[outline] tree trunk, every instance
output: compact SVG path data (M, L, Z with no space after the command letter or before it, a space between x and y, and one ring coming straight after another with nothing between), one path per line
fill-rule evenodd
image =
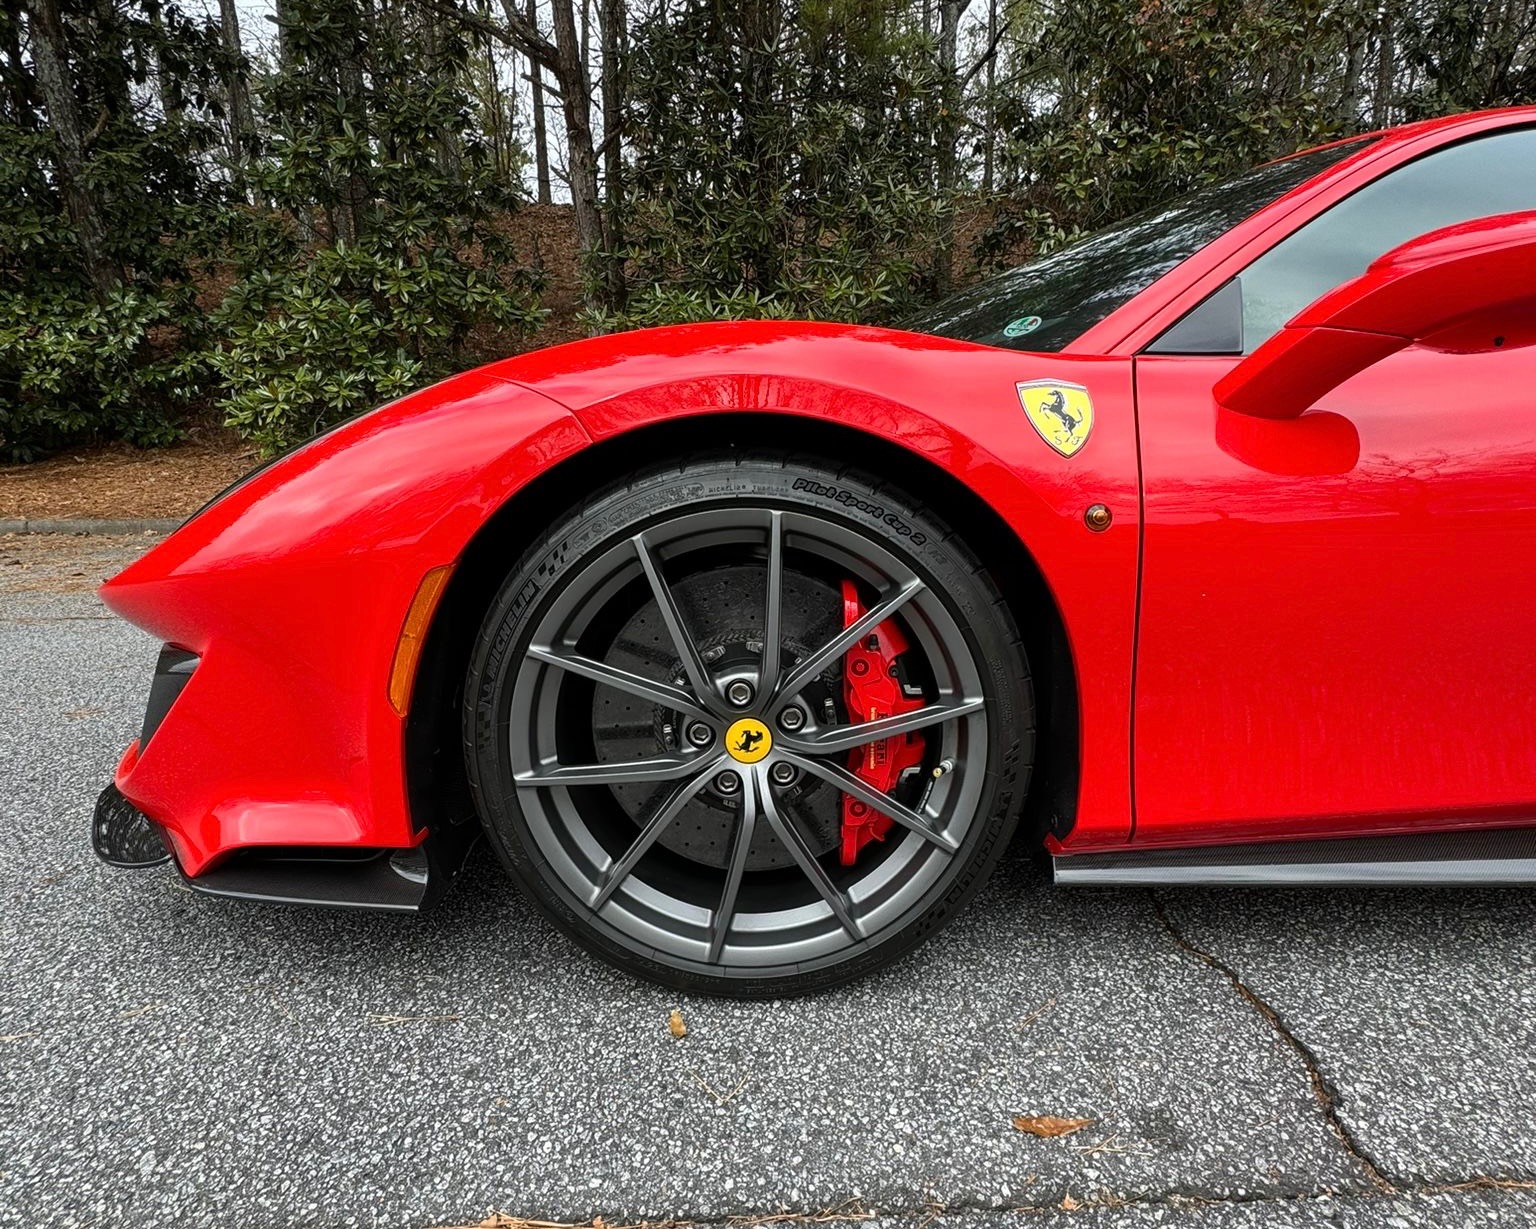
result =
M292 12L291 0L276 0L274 5L278 29L278 38L277 43L279 68L286 68L292 65L295 54L295 41L293 31L294 16Z
M602 221L598 206L597 165L590 121L590 99L591 87L578 36L573 0L552 0L553 30L557 59L553 69L561 96L567 142L569 185L579 244L584 266L590 267L591 261L601 253L603 244Z
M1357 28L1352 28L1346 36L1346 64L1339 105L1341 116L1350 130L1359 123L1359 100L1360 80L1363 67L1364 37Z
M533 118L537 195L538 203L547 205L552 202L550 163L547 135L545 107L546 103L540 63L534 56L529 55L529 75L532 86ZM527 19L530 25L536 26L536 0L528 0Z
M553 74L561 100L567 144L569 184L583 268L590 271L594 259L603 251L602 221L598 200L597 160L591 127L590 104L592 85L578 32L573 0L552 0L554 42L546 39L533 19L517 6L516 0L503 0L505 27L496 33ZM607 296L600 282L589 297L602 306Z
M60 190L76 233L82 269L98 296L104 296L121 283L121 270L114 267L106 254L105 229L100 206L89 186L86 172L89 155L88 143L75 100L70 76L67 43L58 0L27 0L32 20L32 47L38 85L46 106L58 156L57 172Z
M998 35L998 0L989 0L987 24L986 99L982 112L986 126L983 136L983 192L988 195L992 194L994 182L996 127L996 74Z
M454 66L441 65L443 43L440 24L444 19L443 14L424 5L419 13L422 24L422 50L425 70L435 79L441 75L451 76L458 71ZM463 156L458 133L445 126L436 129L435 139L438 167L445 178L454 183L463 182Z
M779 200L785 174L777 144L777 134L784 122L783 113L787 104L779 92L778 57L782 15L781 0L741 0L742 62L739 111L742 135L742 162L750 182L741 186L742 197L756 197L760 218L773 224L764 227L762 238L750 246L751 276L747 283L765 295L776 293L783 279L784 251Z
M236 188L243 199L248 199L245 184L245 175L253 135L244 57L237 9L235 0L219 0L222 38L229 63L225 77L228 131L228 150Z
M601 0L601 99L603 122L603 183L605 210L605 249L607 253L607 285L610 305L621 308L626 297L625 270L621 251L623 247L623 170L621 137L624 103L622 77L627 15L625 0Z
M368 28L372 23L371 0L362 0L357 15L358 25L352 30L353 44L337 69L341 109L365 140L369 129L364 69L364 59L368 50ZM356 243L366 228L366 219L371 202L371 192L366 171L354 165L341 186L341 203L335 214L337 240L349 244Z
M939 121L935 126L937 187L942 209L934 268L936 287L942 293L952 285L954 235L953 204L957 186L960 106L957 66L957 44L961 0L941 0L938 50L942 80Z
M1395 98L1395 49L1393 28L1390 19L1384 14L1378 23L1378 51L1377 70L1372 112L1372 127L1378 130L1389 125Z
M164 54L164 49L167 39L163 16L159 8L150 8L150 20L155 33L154 48L155 70L155 83L164 118L168 124L179 124L183 117L183 109Z

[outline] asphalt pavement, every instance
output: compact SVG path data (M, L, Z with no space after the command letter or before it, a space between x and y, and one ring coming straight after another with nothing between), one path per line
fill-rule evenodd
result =
M489 1214L612 1225L635 1220L963 1226L1536 1226L1536 894L1526 890L1262 891L1057 889L1029 858L1012 857L980 899L938 939L885 975L815 998L756 1005L687 997L632 981L583 955L536 915L484 855L436 912L420 919L303 911L214 900L192 894L170 869L119 872L96 863L87 838L90 806L137 727L157 645L101 608L90 588L146 545L145 538L0 538L0 1226L429 1227L478 1223ZM1020 1114L1092 1119L1072 1135L1038 1139L1013 1127ZM667 1029L673 1007L689 1026L681 1041Z

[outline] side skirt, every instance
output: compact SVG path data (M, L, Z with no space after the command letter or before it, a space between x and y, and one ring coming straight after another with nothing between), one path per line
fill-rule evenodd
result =
M1196 885L1371 885L1512 884L1536 882L1536 828L1516 828L1167 849L1146 849L1059 856L1053 858L1054 879L1060 884L1091 886Z

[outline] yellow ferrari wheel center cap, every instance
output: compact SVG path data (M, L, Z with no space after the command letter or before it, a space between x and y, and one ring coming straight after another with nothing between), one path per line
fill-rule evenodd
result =
M732 724L726 732L726 748L731 757L740 763L751 764L758 762L768 755L772 747L772 735L766 724L754 718L742 718Z

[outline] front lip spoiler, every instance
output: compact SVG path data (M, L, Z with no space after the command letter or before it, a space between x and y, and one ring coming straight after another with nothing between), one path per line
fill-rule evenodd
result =
M184 881L194 891L213 896L271 903L403 913L420 913L434 903L451 875L434 862L429 851L421 845L413 849L254 848L239 850L214 867Z
M478 836L479 826L465 823L430 835L414 848L252 847L237 850L195 878L176 868L191 889L207 895L266 902L404 913L422 913L436 903L463 865ZM146 869L175 861L163 829L128 800L114 784L103 790L96 804L92 825L92 847L103 862L122 869Z

